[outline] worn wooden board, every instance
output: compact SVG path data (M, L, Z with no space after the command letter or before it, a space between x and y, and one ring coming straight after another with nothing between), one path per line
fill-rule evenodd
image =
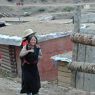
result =
M9 73L11 73L11 70L9 69L4 68L6 67L0 67L0 69Z
M3 70L8 71L6 72L11 72L11 64L9 52L9 46L1 45L0 46L0 51L2 55L2 59L0 68Z
M85 45L83 45L79 44L77 56L78 56L77 61L80 62L84 62L85 60ZM79 89L83 88L84 82L83 78L79 78L84 76L84 73L81 73L77 72L76 75L76 88L81 88Z
M95 75L94 74L90 74L81 72L77 72L76 77L76 88L77 88L89 91L95 91ZM78 50L78 56L77 61L82 62L83 62L84 66L86 63L95 63L95 47L90 46L86 45L81 45L83 44L79 45Z
M11 64L10 63L12 62L8 61L4 61L6 60L2 61L2 64L0 65L4 64L10 67L11 67Z
M5 64L1 64L1 68L2 67L8 70L11 70L11 66L9 66Z

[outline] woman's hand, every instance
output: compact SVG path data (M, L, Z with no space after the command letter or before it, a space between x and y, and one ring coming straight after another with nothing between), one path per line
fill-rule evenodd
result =
M34 49L30 49L30 50L27 51L30 52L34 53Z
M40 45L38 44L35 45L37 46L35 47L40 48Z
M35 49L26 50L26 46L24 46L21 51L20 53L20 57L24 57L26 55L30 52L32 52L33 54L34 50Z

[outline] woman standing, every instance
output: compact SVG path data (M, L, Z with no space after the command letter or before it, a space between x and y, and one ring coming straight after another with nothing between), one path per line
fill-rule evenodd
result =
M40 58L41 58L42 54L40 47L41 46L36 45L38 44L38 40L36 36L32 35L31 35L27 37L28 44L24 46L23 47L20 53L20 57L22 61L22 86L21 93L27 93L27 95L31 95L32 92L32 95L39 95L38 93L41 86L40 82L40 78L38 69L37 65Z

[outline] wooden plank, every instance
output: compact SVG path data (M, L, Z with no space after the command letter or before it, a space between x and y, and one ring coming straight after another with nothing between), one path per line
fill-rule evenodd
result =
M0 52L4 52L8 53L9 51L9 49L1 49L0 47Z
M3 51L4 52L1 51L3 55L8 56L9 56L9 53L11 52L7 52Z
M9 50L9 48L0 48L0 50Z
M83 62L84 65L85 59L85 55L86 49L85 51L86 47L87 46L79 44L78 53L78 57L77 61L79 62ZM85 79L81 78L81 75L83 78L84 74L84 73L77 72L76 77L76 88L83 89L84 85L84 80Z
M5 53L9 53L9 50L7 49L1 49L0 47L0 52Z
M77 56L77 61L79 62L83 62L84 65L85 59L85 55L86 49L86 45L79 44ZM84 85L84 79L82 78L80 78L84 76L84 73L76 72L76 88L83 89Z
M84 73L80 72L77 72L76 79L76 88L81 89L85 88L84 87L84 81L83 76L84 78Z
M7 49L10 47L8 45L4 46L6 45L0 45L0 48Z
M6 51L2 52L2 59L6 60L10 60L10 57L9 52L4 52Z
M1 64L4 64L11 67L11 62L4 61L3 60Z
M87 46L86 51L86 60L85 61L89 63L95 63L95 47L89 46Z
M92 88L95 88L95 83L94 85L95 81L95 75L93 74L89 74L85 73L84 78L84 90L91 91L95 91L95 89ZM92 63L90 64L95 63L95 47L89 46L87 46L86 51L86 60L85 61L90 63ZM85 62L85 64L86 64L86 63Z
M1 56L4 57L9 57L10 59L10 55L7 53L5 53Z
M82 89L89 91L90 91L91 87L92 83L91 85L91 77L92 79L91 74L87 74L86 72L84 78L83 76L84 80L84 88Z
M88 79L87 85L86 84L85 82L85 87L88 85L89 85L89 87L88 91L95 91L95 74L90 74L90 76L88 75L89 76ZM85 79L86 79L86 78L85 77Z
M93 79L92 81L92 75L91 74L83 73L79 73L78 71L76 78L76 84L77 82L76 86L77 88L89 91L91 90L92 92L92 89L94 91L95 89L94 90L93 89L93 87L95 88L95 86L93 84L95 80ZM95 56L94 58L95 52L95 47L93 50L93 47L84 45L81 45L78 50L79 51L78 56L78 61L84 62L83 63L84 65L88 63L94 63L95 61ZM92 85L94 86L90 86Z
M11 70L11 67L4 65L6 64L1 64L1 68L5 68L7 70Z
M88 63L94 63L95 61L95 56L94 58L95 52L95 47L93 50L93 47L84 45L81 45L81 47L79 47L79 54L78 61L82 61L84 64L84 65ZM91 90L95 91L93 89L93 87L95 87L95 86L90 87L92 86L88 85L90 84L92 85L94 82L92 79L92 75L91 74L83 73L77 73L77 88L89 91ZM94 78L95 78L95 77L94 76ZM92 83L92 82L93 82L93 83ZM95 85L95 84L94 84L94 85Z
M77 61L80 62L85 62L85 60L86 54L85 56L86 50L86 45L79 44L78 51L77 57L78 55Z
M9 70L3 67L0 67L0 69L8 72L11 73L11 70Z
M10 58L5 56L6 57L2 57L2 61L10 62Z
M9 60L10 62L10 57L4 56L3 55L2 60L7 60L8 61Z

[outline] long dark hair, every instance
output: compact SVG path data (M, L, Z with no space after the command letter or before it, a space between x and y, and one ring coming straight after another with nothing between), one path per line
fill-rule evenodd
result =
M36 45L38 42L38 40L36 36L34 35L29 35L27 38L28 43L30 43L30 39L31 41L32 37L35 37L36 41Z
M30 43L29 45L31 39L33 38L31 37L35 37L36 40L36 44L35 43L34 48L36 48L36 45L38 42L38 40L36 36L34 35L29 35L27 38L28 43L26 47L27 50L31 49Z

